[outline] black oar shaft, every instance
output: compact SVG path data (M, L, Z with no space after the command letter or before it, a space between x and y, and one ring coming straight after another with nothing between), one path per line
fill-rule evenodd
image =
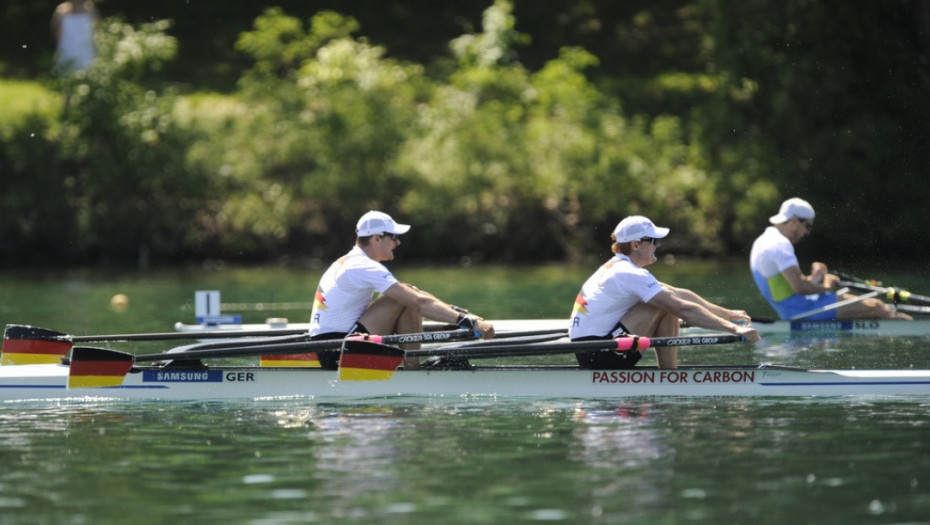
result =
M276 355L313 352L320 350L332 350L337 349L342 345L343 339L257 344L241 344L237 346L225 346L221 348L213 348L197 349L180 352L168 352L153 354L142 354L135 357L135 362L146 362L168 360L191 360L195 359L237 357L264 355ZM388 344L404 344L446 342L451 341L476 338L481 334L468 330L454 330L454 331L391 335L379 337L381 343Z
M412 357L446 356L472 358L513 357L562 354L578 352L615 351L628 340L632 342L634 338L628 338L588 341L580 341L557 343L546 343L519 345L463 345L406 351L405 356ZM644 343L639 347L662 347L708 345L744 342L743 336L727 334L708 334L699 336L640 338Z
M90 342L144 341L169 340L184 340L207 339L252 337L266 337L305 334L307 329L269 329L267 330L229 330L176 332L156 333L124 334L93 335L79 336L70 336L70 340L75 343Z
M925 296L911 293L911 292L897 288L876 286L864 283L849 281L841 281L837 284L847 287L864 291L873 291L883 293L886 299L896 304L903 303L921 306L930 306L930 296Z

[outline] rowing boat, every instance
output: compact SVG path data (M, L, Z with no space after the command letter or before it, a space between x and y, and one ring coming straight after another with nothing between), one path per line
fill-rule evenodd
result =
M889 320L825 321L785 320L764 320L756 319L750 324L763 335L854 335L888 337L930 337L930 319L919 319L911 321L895 319ZM270 319L267 323L239 324L186 324L179 322L175 324L175 331L186 332L229 330L232 335L236 332L249 331L255 332L288 330L297 333L309 329L308 323L289 323L284 319ZM566 328L568 321L564 319L505 319L490 321L500 333ZM682 334L695 334L708 332L702 328L684 327ZM449 327L427 323L425 327L437 329Z
M3 402L37 400L166 400L185 401L302 398L317 400L418 397L455 399L478 397L499 398L503 397L609 399L643 396L835 397L840 396L930 395L930 370L819 370L768 365L750 366L695 366L669 370L641 367L630 370L591 371L569 366L479 366L469 370L398 370L391 379L380 381L342 381L337 372L318 369L276 368L245 366L201 366L179 367L135 366L120 386L97 388L70 388L66 387L69 367L65 365L25 365L13 367L0 367L0 398Z

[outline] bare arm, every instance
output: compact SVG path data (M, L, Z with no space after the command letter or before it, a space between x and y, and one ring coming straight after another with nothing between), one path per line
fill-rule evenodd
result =
M743 310L731 310L712 303L690 290L682 288L673 287L666 284L662 283L663 288L672 292L682 299L688 301L696 303L702 306L714 315L733 322L743 322L747 323L751 321L751 317Z
M672 313L689 324L713 330L720 330L744 336L748 342L757 342L760 338L756 330L748 326L737 325L730 321L715 314L700 303L683 298L669 289L663 288L663 290L649 301L649 305ZM702 299L703 302L708 303Z
M788 282L794 292L801 295L820 294L830 291L838 278L835 275L822 273L815 269L810 276L804 275L798 266L793 266L782 271L782 274ZM823 285L817 283L822 279Z
M462 313L454 309L448 304L440 300L433 295L406 284L398 282L386 290L383 295L409 308L419 311L421 316L435 321L455 324L459 322ZM491 338L494 334L493 326L476 316L475 329L479 331L484 338Z

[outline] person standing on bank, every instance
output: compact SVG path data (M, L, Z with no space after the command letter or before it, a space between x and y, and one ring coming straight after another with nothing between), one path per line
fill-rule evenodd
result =
M87 69L95 58L95 51L93 36L98 14L93 2L89 0L69 0L58 5L53 14L51 21L52 32L57 44L55 59L56 73L65 74Z
M747 342L758 342L760 338L756 330L748 325L735 323L748 323L750 318L745 311L728 309L712 304L690 290L675 287L659 282L645 267L657 261L655 252L669 232L668 228L658 227L649 219L643 216L628 216L619 223L611 236L614 256L600 267L584 284L575 301L570 321L569 336L572 341L610 339L626 333L651 337L662 336L678 336L682 319L691 325L714 330L720 330L743 336ZM624 352L594 352L576 353L579 366L590 369L613 369L632 368L642 356L641 350ZM677 347L655 348L659 369L677 368Z
M790 198L783 202L778 214L769 218L771 225L753 243L750 256L750 267L754 281L762 294L782 319L790 319L802 314L814 312L804 320L869 319L886 319L890 318L911 319L907 314L893 312L882 300L871 298L855 301L856 296L852 294L839 295L832 291L839 277L828 272L827 265L821 262L812 262L810 275L803 275L793 245L811 233L816 212L807 201L799 198ZM839 300L855 300L849 304L834 308L829 308Z
M356 229L356 244L349 252L334 262L323 275L316 291L310 321L309 336L317 340L342 338L351 333L388 334L422 332L424 317L435 321L455 324L463 328L477 330L485 339L494 337L494 327L481 318L440 300L434 296L415 287L398 281L382 262L394 259L394 249L401 244L400 236L410 229L409 225L396 223L389 215L379 211L369 211L359 219ZM338 367L338 351L317 352L322 368L334 369ZM405 368L415 368L419 365L417 358L405 359ZM372 301L376 293L381 295Z

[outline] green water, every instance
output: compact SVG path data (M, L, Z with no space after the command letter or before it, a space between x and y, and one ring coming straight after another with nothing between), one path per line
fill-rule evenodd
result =
M113 403L0 405L0 523L645 523L930 523L930 399L707 399L558 400L554 401L392 399L323 404L297 400L223 403ZM0 322L38 325L74 334L170 330L175 322L193 320L193 293L199 289L221 289L224 302L255 303L308 302L321 271L262 268L134 273L73 272L0 274ZM397 268L397 276L487 317L566 317L579 285L593 268L544 266L517 268ZM930 338L783 338L769 338L755 347L732 345L680 351L682 363L770 362L822 367L930 368ZM744 264L679 263L655 268L660 278L693 289L727 306L744 308L757 315L771 314L756 296ZM907 271L876 276L919 293L930 291L930 279ZM306 322L304 310L243 310L247 323L278 316ZM119 312L109 309L110 298L118 292L129 296L129 309ZM164 344L145 343L136 350L163 350Z

